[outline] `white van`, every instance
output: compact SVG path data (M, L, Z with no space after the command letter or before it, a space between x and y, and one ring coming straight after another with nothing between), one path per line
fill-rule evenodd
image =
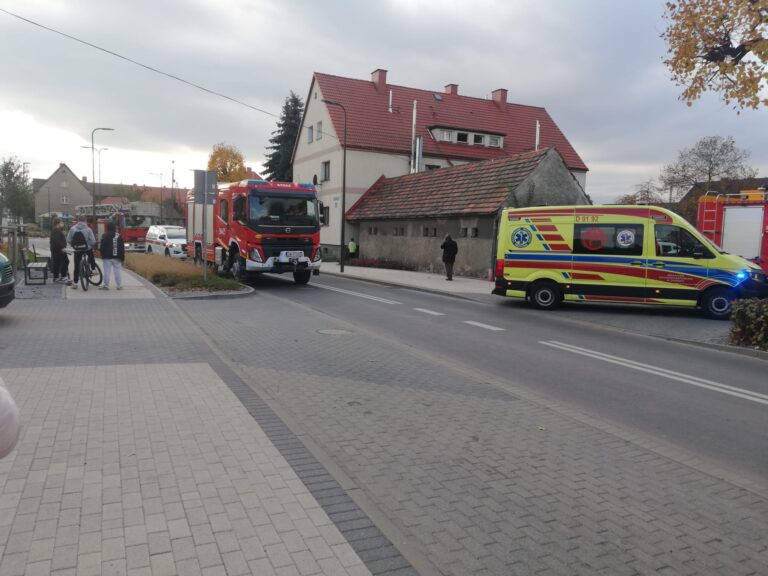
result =
M161 226L153 225L149 229L146 235L146 254L155 254L163 256L183 259L187 259L186 246L186 228L179 226Z

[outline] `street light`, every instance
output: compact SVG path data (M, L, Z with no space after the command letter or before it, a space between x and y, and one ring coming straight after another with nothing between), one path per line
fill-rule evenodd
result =
M343 132L344 134L342 147L343 151L342 172L342 188L341 233L340 266L340 272L344 273L345 228L345 211L346 189L346 153L347 131L347 113L346 109L340 102L324 99L321 101L327 105L337 106L342 109L344 116L344 125Z
M101 169L100 152L110 149L107 147L101 147L96 149L98 157L98 174L99 192L99 196L102 196L100 184L101 184ZM89 146L81 145L81 148L88 149L92 149Z
M159 206L160 206L159 224L162 224L163 220L162 215L163 217L163 194L162 190L163 180L163 173L161 172L159 173L149 172L150 175L158 176L160 181L160 186L159 190L160 196L160 202Z
M93 178L92 187L92 222L94 235L96 235L98 231L96 217L96 186L95 163L95 153L94 136L95 132L100 130L105 131L113 131L114 128L102 127L92 129L92 143L91 147L92 157L92 180Z

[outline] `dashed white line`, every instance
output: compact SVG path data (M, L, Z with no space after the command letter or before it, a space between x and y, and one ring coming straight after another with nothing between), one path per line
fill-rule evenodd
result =
M353 296L371 300L387 304L391 304L396 305L401 303L396 301L369 295L352 291L339 288L317 283L311 284L311 285L311 286L341 293Z
M556 341L539 341L540 344L614 364L674 380L688 384L762 404L768 405L768 395L728 385L643 363Z
M420 308L414 308L414 310L427 314L435 316L444 316L445 314L440 312L434 311L428 309Z
M464 323L485 329L493 331L503 331L506 329L498 327L478 322L472 321L464 321Z

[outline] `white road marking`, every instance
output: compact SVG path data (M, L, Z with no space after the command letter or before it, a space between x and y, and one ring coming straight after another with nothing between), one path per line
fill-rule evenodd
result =
M399 302L357 292L352 291L317 283L313 283L311 286L341 293L371 300L387 304L402 304Z
M444 316L445 314L443 313L430 310L422 308L414 308L414 310L422 312L426 314L432 315L435 316Z
M768 405L768 395L724 384L651 365L638 362L627 359L556 341L539 341L540 344L556 348L636 370L660 376L710 390L762 404Z
M472 321L464 321L465 324L467 324L482 328L493 331L503 331L506 329L498 327L478 322Z

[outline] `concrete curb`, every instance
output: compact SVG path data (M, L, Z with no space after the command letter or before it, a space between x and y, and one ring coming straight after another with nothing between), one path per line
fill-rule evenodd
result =
M179 300L190 300L192 299L207 300L233 298L237 298L251 295L256 291L253 287L242 284L242 289L238 291L197 292L193 291L174 293L170 293L160 287L156 287L170 299Z
M410 284L396 282L358 276L346 274L338 272L330 272L322 271L321 275L333 276L357 280L359 281L368 282L380 285L392 287L405 288L423 292L456 298L469 301L482 302L480 295L474 298L466 293L457 293L444 291L432 288L417 286ZM489 289L488 296L492 295Z

